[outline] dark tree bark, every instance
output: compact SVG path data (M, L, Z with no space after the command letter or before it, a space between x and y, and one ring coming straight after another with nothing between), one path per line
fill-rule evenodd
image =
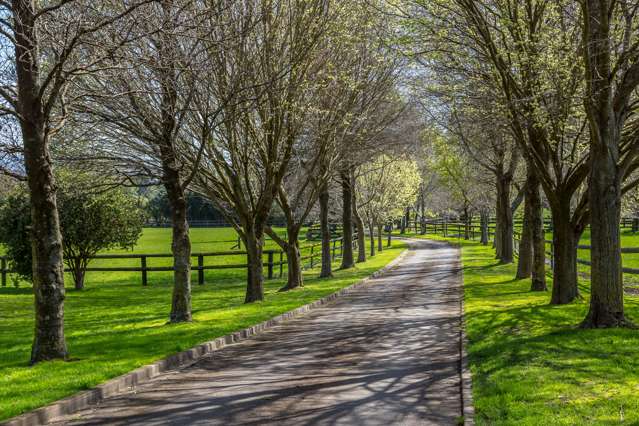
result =
M420 234L423 235L426 233L425 210L425 198L423 192L421 192L420 195Z
M357 232L358 245L357 243L358 250L358 254L357 263L366 262L366 247L365 228L363 220L359 212L356 193L355 188L356 181L354 171L351 171L351 182L353 183L352 198L352 212Z
M81 256L77 256L72 258L67 256L66 261L68 264L71 271L73 277L74 285L75 290L83 290L85 286L85 277L87 262L87 260L82 258Z
M244 234L243 238L247 253L247 286L245 299L245 303L252 303L258 301L262 301L264 297L263 258L262 254L264 241L262 227L254 226L246 226L244 229Z
M539 181L533 172L533 180L527 189L526 202L529 205L531 217L532 242L533 256L531 275L531 291L547 291L546 278L546 257L545 234L543 218L543 212L540 193L540 188Z
M175 323L192 321L191 302L191 246L187 216L187 204L185 192L179 180L179 172L171 167L169 162L164 168L165 187L171 209L172 219L172 247L174 275L174 282L172 296L172 305L170 315L170 322Z
M589 182L591 221L590 225L591 233L591 293L589 313L583 322L582 327L593 328L625 326L627 322L624 315L623 284L621 257L620 232L619 228L621 212L621 184L616 172L617 166L614 158L617 154L609 152L612 148L606 144L591 145L591 169Z
M323 184L319 192L320 217L321 237L321 265L320 278L332 277L331 241L331 234L329 226L329 199L330 201L328 186L327 184ZM344 247L348 242L342 241Z
M73 272L74 280L74 286L75 290L83 290L85 286L84 284L85 280L85 272L82 268Z
M295 241L289 238L287 249L287 265L288 269L287 284L279 291L285 291L295 289L303 286L302 264L299 243L296 239Z
M377 234L378 244L378 251L381 252L383 251L383 225L379 224L377 226L378 236Z
M347 169L340 174L342 189L342 196L343 204L342 215L343 237L343 243L341 269L348 269L354 267L353 250L352 242L353 240L353 214L352 216L353 198L352 183L350 173Z
M40 84L39 56L35 26L36 15L33 2L21 0L12 2L15 43L15 69L17 80L17 109L24 147L24 161L31 201L33 269L33 286L35 302L35 332L30 361L33 364L40 361L67 358L67 350L64 333L64 301L65 297L62 243L56 197L56 187L52 166L47 131L45 106L39 93L41 89Z
M510 201L510 188L511 178L503 176L497 178L497 201L496 205L497 211L497 220L495 237L497 257L501 263L512 263L514 258L513 253L513 224L512 211Z
M375 241L374 228L375 230L373 223L369 223L369 229L370 237L369 235L370 243L370 255L371 257L375 255Z
M162 133L157 142L162 166L162 179L167 195L171 211L172 227L172 247L174 274L174 285L172 295L172 305L170 316L170 323L188 322L192 320L191 305L191 247L187 217L187 204L184 186L181 180L179 163L176 152L175 141L177 93L178 87L175 64L170 56L174 48L174 40L164 34L160 37L159 62L162 67L159 72L161 87L161 96L160 120ZM170 2L163 2L166 19L170 19L172 6Z
M268 225L264 231L287 253L287 265L288 269L287 278L287 284L278 290L281 292L295 289L303 286L303 279L301 255L299 244L299 234L301 227L301 222L294 225L293 221L288 219L292 217L292 211L288 210L288 203L283 203L288 211L284 211L287 216L287 240L280 238Z
M357 263L366 262L366 247L365 228L363 220L360 215L355 202L356 197L354 197L353 210L353 215L355 220L355 224L357 229L358 247L358 254Z
M553 211L553 248L554 252L553 271L553 284L551 300L550 304L568 304L575 300L579 295L577 276L577 246L581 233L575 230L570 217L570 206L568 198L568 202L562 203L561 208Z
M520 237L518 259L518 266L516 274L516 279L523 279L531 277L533 266L533 230L534 224L533 220L534 212L531 203L531 196L534 196L534 190L532 187L535 183L531 175L532 172L531 167L527 167L527 179L525 183L525 191L524 212L522 230Z
M466 206L464 206L464 239L469 241L470 237L470 227L472 219L470 215L469 208L466 204Z
M405 213L401 229L401 234L405 234L407 228L410 233L410 212L411 208L410 207L406 207Z
M387 241L387 247L391 247L392 245L392 234L393 226L392 222L389 222L388 226L389 232L388 230Z
M486 210L482 210L480 213L480 230L481 234L480 243L484 245L488 245L489 241L489 228L488 230L489 222L489 212Z
M583 11L584 55L587 89L585 104L590 130L590 157L589 196L591 240L591 294L589 311L581 326L587 328L617 327L630 325L625 317L620 235L621 183L628 166L626 160L636 158L636 153L632 153L622 161L620 146L622 129L630 110L631 95L639 85L639 64L636 60L638 50L635 40L632 44L627 38L632 32L636 32L635 21L628 11L623 12L627 17L624 27L612 22L616 2L608 0L585 0L582 4ZM621 31L625 41L618 46L615 33ZM613 51L619 59L614 64ZM617 13L622 6L616 5ZM626 152L634 151L626 148Z

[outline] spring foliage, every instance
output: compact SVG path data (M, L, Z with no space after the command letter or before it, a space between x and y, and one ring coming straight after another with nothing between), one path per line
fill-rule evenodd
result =
M57 196L63 243L63 252L66 265L73 270L76 279L76 268L86 269L90 257L102 250L113 248L126 248L134 246L141 234L145 218L136 197L128 191L120 188L102 191L90 190L91 176L73 176L62 174L58 179L59 185ZM0 241L5 245L10 266L20 276L27 279L32 279L31 226L31 210L27 189L23 186L18 186L0 201Z

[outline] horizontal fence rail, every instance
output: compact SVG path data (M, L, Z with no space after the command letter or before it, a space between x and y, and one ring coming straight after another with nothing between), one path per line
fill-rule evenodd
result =
M85 269L86 272L141 272L142 286L148 286L148 272L174 272L174 266L148 266L148 259L159 258L172 258L173 254L165 253L154 253L150 254L140 253L132 253L130 254L99 254L89 257L89 261L98 260L135 260L139 261L139 266L90 266ZM242 263L207 265L205 259L210 258L248 255L246 251L234 250L230 251L221 251L192 253L191 258L196 259L196 263L191 265L191 270L197 273L197 279L199 286L204 284L204 271L211 270L236 269L244 269L248 268L248 263ZM286 252L280 249L267 249L262 251L263 255L266 259L263 263L268 279L274 279L276 266L279 270L278 275L280 279L283 275L284 267L288 260ZM312 244L301 246L300 253L308 253L300 257L302 262L308 261L307 265L303 265L303 269L312 269L317 263L317 258L321 258L321 250L315 250L321 246L321 242ZM6 287L8 275L16 272L8 268L9 260L8 256L0 256L0 281L2 287ZM343 237L330 239L331 261L343 256ZM352 247L357 248L357 235L353 236ZM71 272L70 268L65 268L65 272Z
M413 229L417 232L424 231L423 233L441 234L445 237L465 238L475 240L481 235L481 225L474 224L455 221L448 221L441 219L435 220L415 221L409 229ZM552 240L545 240L545 243L551 248L546 252L551 268L554 264L554 252ZM518 230L513 230L514 251L517 256L521 235ZM620 223L620 227L630 227L637 228L636 218L628 218ZM621 247L621 254L639 254L639 247ZM639 275L639 268L622 267L622 273L630 275ZM495 226L493 222L488 225L488 236L490 241L494 237L495 233ZM575 262L589 267L591 264L590 260L577 258ZM577 246L577 250L591 250L591 246L581 244ZM547 228L545 232L552 232L552 229Z

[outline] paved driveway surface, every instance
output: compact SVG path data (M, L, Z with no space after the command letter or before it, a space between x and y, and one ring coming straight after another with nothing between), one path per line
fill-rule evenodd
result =
M451 425L456 423L462 412L460 390L460 306L461 282L457 249L442 243L419 241L411 243L411 251L396 268L335 302L313 311L307 315L284 323L251 339L215 352L188 368L162 375L138 387L134 392L106 399L97 407L60 420L57 424L180 425L267 425Z

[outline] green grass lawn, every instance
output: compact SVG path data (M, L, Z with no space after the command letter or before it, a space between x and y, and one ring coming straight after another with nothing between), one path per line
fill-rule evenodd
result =
M626 227L621 229L621 244L623 248L630 247L636 248L639 247L639 233L633 233L631 228ZM639 269L639 253L622 253L622 263L624 267ZM624 282L630 286L639 286L639 275L631 274L624 274ZM578 249L578 259L590 261L590 250L586 249ZM590 245L590 230L586 229L582 235L579 245ZM578 263L578 271L583 275L588 275L590 266ZM458 232L457 227L450 226L449 233L456 236L452 239L457 239L456 235ZM404 234L406 236L411 236L420 237L420 232L415 233L413 228L411 231ZM548 232L546 235L546 241L552 241L552 233ZM548 253L551 249L551 244L547 242L546 247ZM393 234L399 236L399 231L394 229ZM478 241L479 238L479 232L475 232L475 236Z
M206 271L206 285L193 287L193 323L167 326L171 297L171 273L149 273L149 286L142 287L139 273L94 272L87 275L86 290L74 291L67 276L67 297L65 305L65 331L71 358L69 362L58 361L27 367L33 334L33 299L31 288L24 283L17 287L0 288L0 409L0 421L93 386L141 366L201 343L257 323L317 299L356 282L382 267L398 255L406 246L400 242L394 242L394 246L350 270L336 271L333 279L317 279L318 269L305 271L305 288L285 293L276 292L284 283L283 279L266 280L265 302L243 305L245 286L245 270ZM229 250L233 244L234 232L227 229L192 229L193 251ZM170 229L147 229L134 252L163 253L170 251Z
M498 265L492 248L461 240L467 326L470 364L473 377L473 390L477 424L484 425L587 425L639 424L639 331L622 329L602 330L581 330L576 327L587 313L588 281L581 280L583 300L566 306L549 306L550 293L531 293L529 280L514 280L516 265ZM627 316L639 323L639 297L626 297ZM430 235L425 238L443 239Z

